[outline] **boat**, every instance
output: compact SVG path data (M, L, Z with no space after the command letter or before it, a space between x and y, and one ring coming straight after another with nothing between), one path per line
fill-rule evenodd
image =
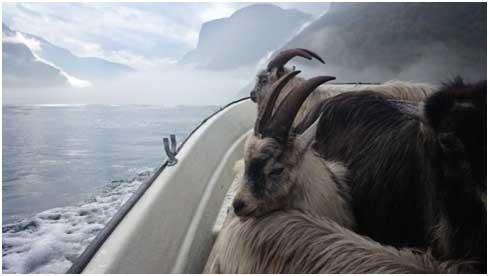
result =
M256 105L247 97L228 104L202 122L185 140L177 149L174 140L171 146L168 139L165 146L169 159L145 182L137 190L100 232L74 263L67 273L102 273L146 274L159 273L202 273L215 240L224 220L227 208L231 200L227 197L233 178L234 163L243 157L244 147L247 136L252 133L256 117ZM364 86L367 83L349 83L333 86L336 91L346 91Z
M218 231L216 227L223 202L233 178L232 168L237 160L241 159L246 138L251 132L256 118L256 105L247 97L227 105L203 121L186 139L177 149L175 145L170 157L129 199L77 259L67 273L136 273L140 274L165 273L201 273L205 265Z

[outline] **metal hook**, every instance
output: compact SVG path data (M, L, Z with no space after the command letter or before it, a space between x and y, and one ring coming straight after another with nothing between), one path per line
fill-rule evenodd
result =
M176 143L176 138L174 134L171 134L170 136L170 140L168 138L164 137L163 140L165 151L168 157L168 161L167 166L171 166L175 165L178 161L176 157L177 150ZM171 140L171 148L170 146L170 142Z
M171 134L170 137L171 147L171 149L176 155L177 149L176 136L173 134Z

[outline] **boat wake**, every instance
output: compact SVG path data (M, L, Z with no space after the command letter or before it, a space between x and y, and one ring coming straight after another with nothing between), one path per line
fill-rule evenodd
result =
M95 196L78 205L50 209L39 213L30 218L2 226L2 254L3 258L2 269L3 273L65 273L76 259L117 211L129 198L143 182L152 175L152 170L144 170L136 175L133 179L115 180L103 187L101 191Z

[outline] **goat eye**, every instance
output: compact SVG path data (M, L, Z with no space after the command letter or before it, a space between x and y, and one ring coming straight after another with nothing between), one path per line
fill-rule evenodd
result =
M259 76L258 78L258 82L263 83L267 81L267 76Z
M269 175L273 176L277 176L281 174L284 170L284 168L282 167L278 167L273 169L272 170Z

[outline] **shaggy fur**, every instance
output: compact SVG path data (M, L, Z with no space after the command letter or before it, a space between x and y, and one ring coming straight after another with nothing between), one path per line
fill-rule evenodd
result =
M471 262L440 262L434 259L430 254L410 249L403 249L399 250L389 246L384 246L365 237L359 235L341 226L329 219L316 217L296 211L283 212L279 211L257 219L252 218L245 220L232 216L226 221L226 225L217 239L204 273L453 273L464 272Z
M486 83L467 85L460 80L456 80L428 98L426 104L407 102L381 93L370 91L347 92L327 99L314 109L303 129L296 129L285 146L269 138L253 137L248 140L243 183L233 203L234 209L239 216L261 216L274 210L282 209L287 210L296 209L317 215L328 217L346 227L355 229L379 242L399 247L410 246L425 248L432 246L437 257L445 259L467 258L477 260L476 272L486 271L486 210L480 194L486 191L485 172Z
M487 113L486 107L487 95L485 92L487 88L485 81L472 85L466 85L461 78L457 78L451 82L444 84L440 92L434 95L427 100L425 107L426 116L430 124L437 132L444 133L453 133L461 140L469 159L473 176L477 178L478 188L485 189L481 184L486 184L487 136L487 127L486 123Z
M317 88L306 100L303 104L294 122L294 127L302 122L305 117L323 101L328 98L332 97L345 92L368 90L377 92L384 95L389 98L393 99L420 102L433 93L433 89L430 85L422 83L414 83L399 81L389 81L379 85L324 85ZM257 74L257 79L255 85L250 94L257 103L259 112L264 108L263 101L267 93L271 93L271 86L282 76L292 71L288 68L284 68L284 72L279 74L275 70L271 72L261 71ZM286 96L292 91L292 89L306 80L300 77L294 77L284 88L277 101L277 107L281 103Z
M355 218L360 232L380 242L397 246L416 246L425 247L431 245L433 238L437 255L446 258L474 258L481 262L477 270L486 271L486 210L480 196L486 189L485 171L486 141L486 82L469 86L458 80L442 88L427 100L424 110L391 100L379 93L367 92L345 93L325 101L321 107L321 116L317 124L316 138L313 147L326 160L336 160L346 165L346 178L351 190L351 201Z
M244 173L240 175L241 179L241 185L235 197L233 204L236 213L241 216L259 216L278 209L297 209L312 212L319 215L328 217L349 228L354 227L349 201L349 193L344 182L345 168L338 162L327 162L310 150L310 139L294 139L285 150L272 138L259 139L255 136L250 136L245 147L245 164ZM276 168L280 168L280 173L275 173Z

